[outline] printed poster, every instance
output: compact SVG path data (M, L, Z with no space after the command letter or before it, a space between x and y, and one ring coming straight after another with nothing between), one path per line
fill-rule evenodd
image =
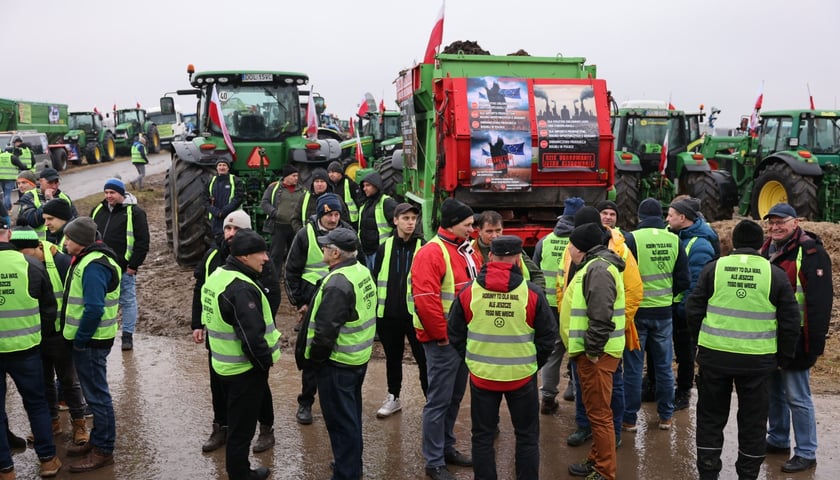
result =
M471 139L470 157L471 171L471 191L480 192L511 192L530 191L532 154L528 88L527 82L522 79L498 77L467 78L467 98L469 107Z
M538 152L538 170L543 171L563 171L584 169L595 170L597 165L599 138L598 122L593 88L588 85L570 85L534 84L534 97L537 122Z

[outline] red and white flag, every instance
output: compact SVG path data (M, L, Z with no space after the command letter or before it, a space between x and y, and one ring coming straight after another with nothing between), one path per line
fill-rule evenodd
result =
M434 58L438 49L442 43L444 20L445 1L443 1L433 27L425 53L423 64L429 64L434 63Z
M310 140L317 140L318 136L318 124L315 106L314 96L310 92L310 98L307 107L307 138Z
M359 164L361 168L367 168L366 162L362 148L361 140L358 131L356 131L356 138L355 159Z
M812 111L815 110L815 107L813 95L811 93L809 84L806 83L806 85L809 97L810 104L810 108Z
M220 101L215 83L213 86L209 109L209 114L211 121L221 129L223 134L225 144L235 160L236 158L236 153L227 127L225 123Z
M354 137L355 135L355 121L352 117L349 122L349 135L350 137Z
M363 116L369 112L369 108L367 100L365 96L363 96L357 113L358 116Z
M763 100L763 94L764 82L762 81L758 91L754 109L750 117L749 127L750 133L754 135L757 131L759 124L759 112L762 106Z
M666 176L666 171L668 163L668 148L670 129L668 129L665 134L665 138L661 150L659 167L659 171L662 176Z

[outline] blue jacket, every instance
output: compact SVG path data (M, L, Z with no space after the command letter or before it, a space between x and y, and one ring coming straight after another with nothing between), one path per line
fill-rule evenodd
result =
M684 250L693 237L697 237L688 253L688 263L690 279L689 287L684 293L682 299L676 307L676 315L685 318L685 302L687 298L692 292L696 285L703 267L720 256L720 247L718 236L711 226L702 219L698 217L693 225L676 232L680 239L681 246Z
M121 275L103 261L96 260L90 263L85 269L82 279L84 308L79 327L73 342L77 348L84 348L89 347L110 349L113 343L113 339L107 340L92 340L93 335L101 322L104 311L107 292L112 290L121 282ZM112 258L116 260L116 256L111 249L100 243L95 243L85 249L80 256L75 259L76 262L80 261L80 257L93 251L101 251Z

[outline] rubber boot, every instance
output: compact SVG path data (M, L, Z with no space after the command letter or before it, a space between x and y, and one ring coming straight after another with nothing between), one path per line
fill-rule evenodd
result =
M83 417L79 419L73 419L72 422L73 431L72 429L73 436L73 440L76 445L80 445L85 443L89 441L89 433L86 427L86 421Z
M275 441L274 430L272 426L268 425L260 425L259 431L259 435L253 447L253 453L259 453L267 450L275 445Z
M202 446L202 452L211 452L225 445L227 432L227 426L221 426L217 423L213 423L213 430L209 438Z

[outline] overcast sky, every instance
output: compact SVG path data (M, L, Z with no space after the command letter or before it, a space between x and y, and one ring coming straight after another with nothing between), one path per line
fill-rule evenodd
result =
M392 106L395 96L393 81L400 70L421 61L441 1L435 0L329 0L292 2L279 0L146 0L139 2L92 0L5 0L2 35L6 53L0 91L1 97L67 103L72 110L109 109L113 103L128 108L138 101L144 106L156 106L162 93L188 88L186 66L192 62L199 69L264 69L307 73L313 87L326 98L328 110L346 119L355 111L364 91ZM808 107L808 83L818 108L837 109L840 72L837 33L840 5L837 0L716 0L696 1L634 0L584 1L544 0L446 0L443 46L457 40L475 40L486 50L501 55L523 49L536 56L581 56L596 66L619 102L630 99L671 100L677 108L695 111L701 103L722 109L717 126L732 126L751 111L759 87L764 80L764 110ZM182 98L178 103L186 110L190 103Z

